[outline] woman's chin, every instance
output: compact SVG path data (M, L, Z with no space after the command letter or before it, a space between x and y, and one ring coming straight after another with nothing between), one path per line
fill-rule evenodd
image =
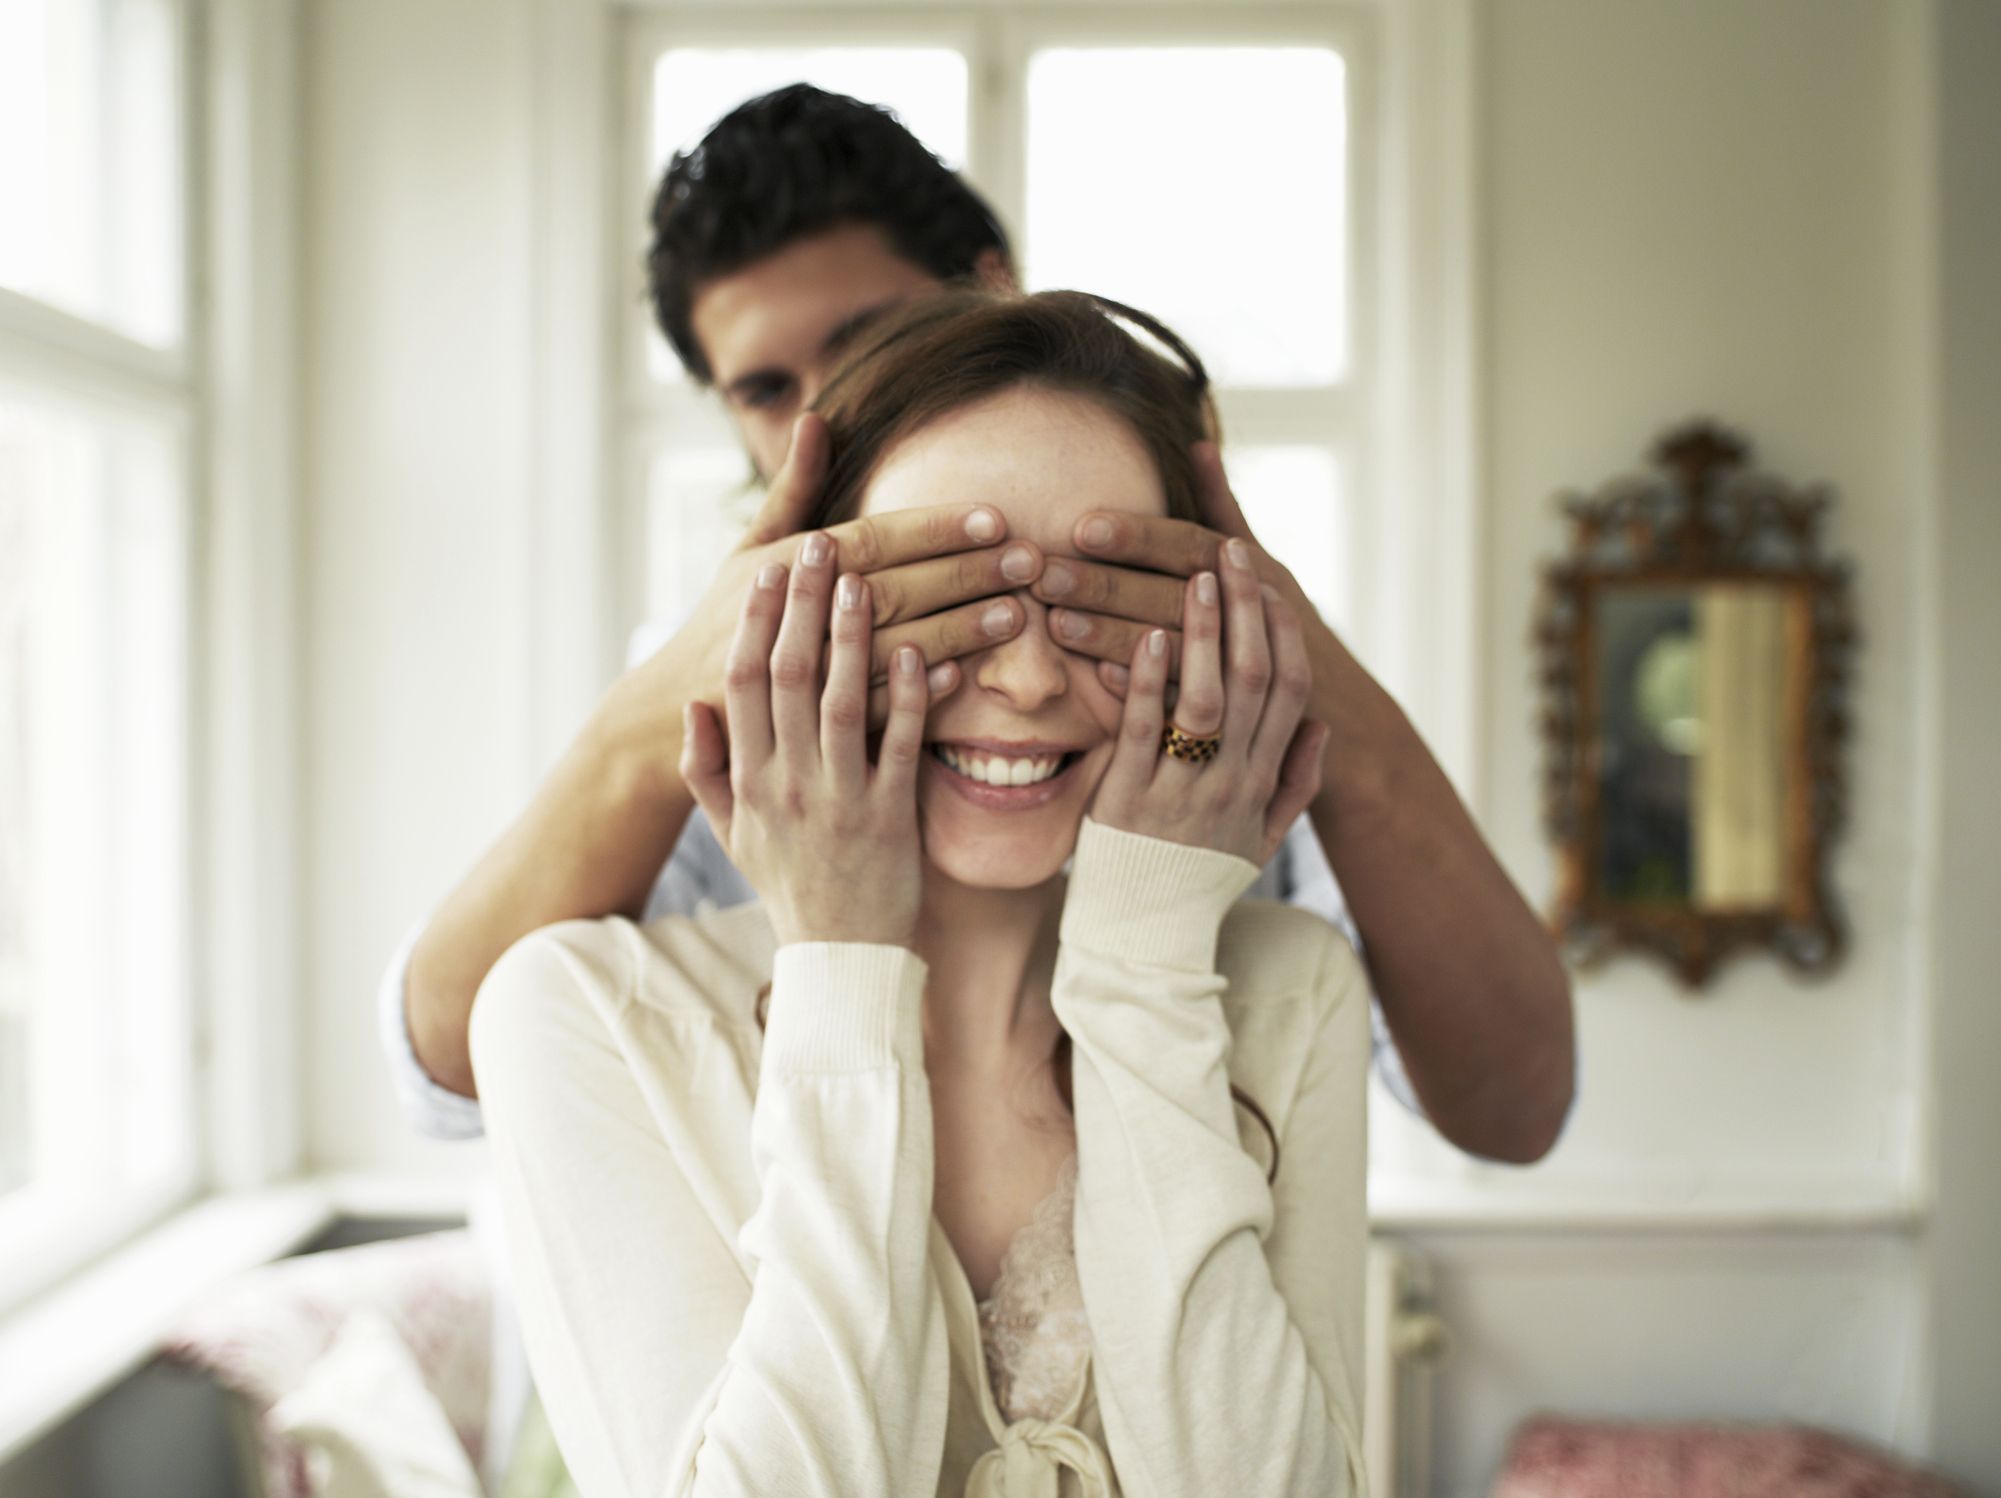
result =
M969 887L1016 890L1034 888L1057 876L1073 853L1084 810L1102 774L1103 755L1089 754L1063 774L1049 799L1014 810L981 805L978 791L970 797L947 781L956 773L928 753L920 770L918 798L924 855L928 863L949 879Z
M1017 890L1037 887L1059 874L1074 850L1078 824L1072 823L1066 835L1057 835L1055 829L1043 828L1040 835L1000 832L972 838L926 824L923 836L924 855L928 864L950 880L967 887Z

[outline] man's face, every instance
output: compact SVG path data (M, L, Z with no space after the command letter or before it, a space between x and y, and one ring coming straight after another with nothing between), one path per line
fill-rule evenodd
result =
M737 271L708 282L696 292L689 312L694 335L708 359L717 388L759 475L767 480L784 461L793 419L815 399L845 345L872 316L911 297L941 289L936 277L897 255L879 229L864 225L843 225L804 237Z

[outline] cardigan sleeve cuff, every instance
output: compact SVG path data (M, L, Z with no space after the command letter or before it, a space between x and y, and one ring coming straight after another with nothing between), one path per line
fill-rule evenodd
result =
M801 942L782 946L775 955L761 1066L789 1073L829 1073L871 1069L897 1064L922 1064L922 1002L928 967L912 950L899 946L867 943Z
M1258 866L1238 856L1108 827L1086 816L1080 829L1061 924L1062 943L1144 965L1203 972L1213 970L1217 936L1224 914L1258 877Z

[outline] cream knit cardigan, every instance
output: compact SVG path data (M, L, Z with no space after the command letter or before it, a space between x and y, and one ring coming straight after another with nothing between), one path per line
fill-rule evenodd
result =
M1071 1040L1078 1169L1074 1243L1093 1355L1060 1419L1005 1422L988 1385L970 1282L933 1214L934 1137L920 1021L927 966L900 946L776 942L760 906L636 926L624 919L557 924L514 945L482 985L472 1019L472 1047L530 1361L550 1422L585 1498L972 1495L1358 1495L1368 991L1357 957L1334 929L1307 912L1236 900L1257 872L1242 860L1084 821L1067 890L1051 999ZM1284 1160L1273 1187L1264 1130L1229 1097L1232 1080L1260 1104L1280 1135ZM762 1034L753 1008L767 978L772 992Z

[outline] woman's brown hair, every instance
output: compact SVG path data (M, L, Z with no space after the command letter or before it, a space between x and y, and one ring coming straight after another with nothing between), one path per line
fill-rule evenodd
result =
M826 528L858 514L869 478L894 445L949 413L1024 386L1088 399L1126 424L1148 451L1161 479L1169 517L1200 523L1199 480L1190 448L1216 433L1206 374L1197 356L1169 329L1144 313L1085 293L1064 291L1023 294L960 289L916 299L869 326L813 405L830 430L829 471L807 529ZM1050 1059L1060 1098L1073 1114L1070 1038L1061 1034ZM1231 1095L1256 1117L1273 1145L1268 1181L1276 1178L1280 1150L1274 1127L1256 1102L1232 1084ZM1176 357L1168 359L1120 324L1137 327Z

